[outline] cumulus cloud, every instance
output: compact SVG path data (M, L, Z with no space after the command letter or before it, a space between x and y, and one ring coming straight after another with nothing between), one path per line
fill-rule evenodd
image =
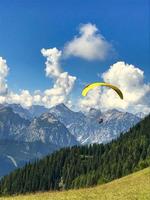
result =
M145 113L145 114L150 112L150 84L148 83L149 84L144 83L144 72L140 69L136 67L133 65L126 64L125 62L118 62L111 66L110 66L109 70L102 74L103 81L106 82L113 84L119 87L122 91L124 95L124 100L121 100L118 96L113 90L105 88L101 89L96 89L90 92L89 93L85 98L80 99L79 104L80 106L81 104L82 109L88 109L91 107L96 107L102 109L109 109L116 108L128 111L135 113L141 111ZM93 98L94 95L94 100Z
M45 63L46 64L45 73L46 71L46 76L53 77L57 77L59 76L61 72L60 65L60 60L62 52L60 51L56 48L44 49L44 47L41 51L42 55L47 59Z
M114 84L119 86L123 92L124 94L124 101L127 102L135 104L136 103L140 102L140 100L144 98L150 91L150 85L144 83L144 72L138 68L132 65L126 64L123 62L117 62L117 63L111 66L109 70L102 75L103 78L105 82L110 82L110 81Z
M33 102L33 97L28 90L23 90L18 94L11 92L10 91L7 97L7 103L15 103L20 104L24 107L28 107L32 106Z
M102 34L98 33L98 29L97 29L96 25L89 23L88 24L84 24L80 27L79 32L79 36L75 36L75 38L71 41L66 44L64 49L64 53L66 57L73 56L80 57L87 60L96 60L94 59L100 60L104 60L109 54L113 52L113 48L111 44L104 38Z
M69 95L74 85L76 78L77 77L69 75L68 72L63 72L63 71L60 66L60 60L62 53L61 51L56 48L51 48L53 49L46 49L48 50L42 49L41 52L46 58L46 67L45 72L46 70L46 75L53 78L54 83L53 87L44 91L44 94L42 100L43 103L50 107L60 103L64 103L68 104L69 101L70 103L69 96Z
M6 78L8 74L9 69L8 68L6 61L7 60L4 60L1 56L0 58L0 95L2 96L6 94L7 92L8 86L7 88L7 83ZM0 100L1 102L3 98L4 100L4 97L1 97Z
M41 52L44 57L46 57L45 68L45 72L47 77L52 78L53 82L53 87L49 88L42 92L40 91L34 91L32 95L28 90L21 90L20 93L15 93L11 91L8 91L8 88L6 82L6 78L8 74L8 68L5 60L1 58L0 59L0 103L15 103L20 104L24 107L29 107L33 105L34 104L38 104L43 105L47 107L51 107L56 105L60 103L64 103L70 106L71 106L71 101L69 97L70 94L73 88L76 78L75 76L71 76L68 72L64 72L61 68L60 63L62 52L56 48L52 48L50 49L42 49Z
M61 66L61 59L63 55L72 56L70 55L77 56L90 60L97 59L101 60L105 59L112 48L111 44L108 43L102 35L98 33L98 30L96 26L89 23L90 24L85 24L80 27L80 35L74 38L74 40L68 43L63 50L63 52L56 48L42 49L41 51L42 55L46 58L45 66L45 73L47 77L51 78L53 82L53 87L49 88L44 91L35 91L31 94L28 90L21 90L18 94L8 90L7 81L6 79L8 74L8 67L4 59L0 58L0 103L16 103L20 104L25 107L29 107L34 104L41 104L50 107L60 103L65 103L70 107L72 103L70 99L70 94L74 86L76 78L75 76L71 76L68 72L64 72Z
M79 98L78 106L81 110L86 111L87 111L91 108L94 108L99 109L101 106L100 98L101 92L101 88L99 88L97 87L90 91L89 92L86 97L81 98L80 100Z
M67 72L63 71L61 67L61 60L63 56L75 56L83 58L88 60L92 60L96 59L103 60L113 51L112 45L99 33L97 27L94 25L89 23L81 26L79 31L79 36L77 36L71 41L67 43L62 52L56 48L42 49L41 51L42 55L46 58L45 67L45 74L48 78L52 79L53 83L52 87L48 88L44 91L35 91L31 94L28 90L22 90L18 93L13 92L8 89L7 82L7 77L9 70L7 65L6 60L0 57L0 103L16 103L20 104L24 107L29 107L35 104L43 105L47 107L51 107L56 105L60 103L64 103L70 107L71 107L72 103L70 97L73 88L77 77L71 75ZM105 87L96 88L88 93L86 97L79 99L78 103L78 107L83 110L87 110L92 107L99 108L103 110L115 108L136 113L139 112L150 113L150 83L144 83L144 72L136 66L122 62L118 62L114 64L104 73L101 76L104 82L108 82L117 86L121 89L124 95L124 100L121 100L116 93L112 90ZM100 77L100 74L97 75Z

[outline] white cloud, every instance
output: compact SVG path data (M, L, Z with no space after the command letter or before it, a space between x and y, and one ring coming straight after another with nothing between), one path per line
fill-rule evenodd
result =
M76 78L76 77L68 74L68 72L64 72L61 68L60 62L62 57L65 53L68 56L73 55L81 57L89 60L98 59L103 60L108 54L112 47L105 39L102 35L97 33L98 31L97 26L90 24L85 24L80 27L80 37L75 37L73 41L69 42L67 46L64 49L64 53L56 48L44 49L44 47L41 51L42 55L46 58L45 66L45 73L47 77L52 78L53 82L53 87L49 88L42 92L40 91L34 91L32 95L28 90L23 90L18 93L13 92L8 90L7 83L8 68L5 60L0 57L0 103L8 102L9 103L20 103L22 106L27 107L31 106L33 104L43 104L48 107L50 107L60 103L65 103L70 107L72 103L70 99L70 94L73 88Z
M60 103L64 103L69 105L70 106L71 106L71 102L69 96L73 88L76 78L75 76L72 76L67 73L69 72L63 72L60 65L60 61L62 54L63 53L56 48L53 48L49 49L42 49L41 52L44 57L46 57L46 59L45 66L46 64L45 70L46 76L53 79L53 84L52 88L49 88L42 92L40 91L34 91L32 95L28 90L23 90L19 93L15 93L9 90L6 94L7 88L6 79L8 72L8 68L6 64L6 61L1 58L0 59L0 103L15 103L20 104L24 107L29 107L33 105L34 104L39 104L43 105L47 107L51 107L56 105Z
M28 107L32 106L33 102L33 97L28 90L23 90L19 93L21 94L12 93L14 92L9 92L9 94L7 96L7 103L15 103L20 104L24 107Z
M46 76L53 77L57 77L59 76L61 72L60 67L60 60L62 52L60 51L56 48L44 49L44 47L41 51L42 55L47 59L45 63L46 65L45 72L46 70Z
M8 68L6 61L7 60L4 60L1 56L0 58L0 94L1 96L5 95L7 92L8 86L7 88L7 83L6 78L8 74L9 69ZM2 96L0 101L3 99L4 99Z
M122 91L124 95L124 100L121 100L118 96L113 90L105 88L101 89L96 89L88 93L87 97L86 97L79 100L79 105L81 105L82 109L86 109L92 107L94 107L102 109L109 109L116 108L128 111L135 113L141 111L145 113L149 113L150 111L150 84L148 83L149 84L144 83L144 72L140 69L132 65L127 64L124 62L118 62L111 66L110 66L109 70L102 74L102 77L104 81L115 85L119 87Z
M84 97L80 99L79 98L78 107L82 110L87 111L91 108L95 108L99 109L101 106L100 98L101 92L101 88L94 88L93 90L89 91L89 92L86 97Z
M106 58L113 49L111 44L107 42L103 36L99 33L97 28L95 25L88 23L90 24L85 24L80 27L80 35L75 37L72 41L68 42L65 47L63 52L56 48L44 49L44 47L41 51L42 55L46 58L45 67L45 75L52 79L53 83L52 87L48 88L44 91L34 91L32 95L28 90L23 90L19 93L15 93L9 90L7 84L7 77L9 69L7 65L6 60L0 57L0 103L16 103L20 104L25 107L29 107L34 104L39 104L43 105L47 107L51 107L56 105L60 103L64 103L71 107L72 103L70 99L70 95L74 86L76 80L76 76L71 76L68 72L64 72L61 66L61 59L63 55L70 56L77 56L88 60L92 60L97 59L102 60ZM144 72L140 69L132 65L127 64L123 62L118 62L110 66L109 70L102 74L103 81L111 83L119 87L122 91L124 95L124 100L121 100L116 93L112 90L104 87L96 88L88 93L87 97L79 99L78 104L79 108L83 110L87 110L92 107L96 108L105 109L109 109L116 108L136 113L139 112L150 113L150 84L144 83ZM100 74L97 75L100 77Z
M64 49L64 52L65 56L73 56L80 57L87 60L96 60L94 59L102 60L106 59L106 58L113 50L113 49L112 45L108 42L106 40L100 33L96 33L98 32L96 25L89 23L88 24L84 24L81 26L79 31L80 35L75 37L73 40L67 43Z
M0 96L0 104L2 104L6 102L6 96Z
M46 75L53 78L54 83L53 87L44 91L44 94L41 101L49 107L55 106L56 105L60 103L66 103L70 102L69 97L69 95L74 85L76 78L76 77L69 75L68 72L63 72L63 71L60 66L60 59L62 54L63 53L56 48L52 48L54 49L46 49L48 50L42 49L42 53L46 58L47 59L46 64Z
M28 107L32 105L33 99L32 95L30 94L28 90L22 90L20 94L13 93L13 92L8 90L7 81L6 79L8 74L9 69L7 65L6 60L4 60L1 56L0 59L0 101L1 105L3 103L19 103L25 107Z
M55 80L55 82L53 86L53 88L45 90L44 93L42 100L42 102L48 106L49 107L51 107L60 103L69 103L69 95L74 85L74 83L76 79L76 77L71 76L66 72L62 72L59 77Z

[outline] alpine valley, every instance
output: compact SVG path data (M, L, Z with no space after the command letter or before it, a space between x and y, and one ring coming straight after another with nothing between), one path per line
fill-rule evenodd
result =
M63 104L58 105L49 109L42 106L35 105L27 109L24 108L17 104L7 104L3 105L0 105L0 171L0 178L7 174L14 169L22 166L26 163L30 161L31 162L37 159L39 159L63 147L67 147L77 145L89 144L98 143L107 143L112 140L118 137L122 133L126 132L134 125L138 123L141 119L138 115L134 115L130 113L124 112L119 111L115 109L104 112L95 109L91 109L86 113L79 112L75 112L71 110Z

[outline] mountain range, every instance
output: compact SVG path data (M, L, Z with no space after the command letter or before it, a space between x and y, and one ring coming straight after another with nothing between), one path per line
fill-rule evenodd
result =
M0 162L3 163L0 167L0 177L8 173L15 168L22 166L27 162L32 161L38 159L63 147L86 144L97 143L106 143L118 137L122 133L126 132L128 130L134 125L140 121L140 117L137 116L130 113L126 113L116 110L109 110L105 112L99 111L101 110L91 109L86 113L79 112L75 112L71 110L63 104L60 104L52 108L48 109L43 106L35 105L27 109L17 104L7 104L3 105L0 105Z
M82 112L74 112L72 111L63 104L60 104L50 109L49 111L67 127L71 134L75 136L77 140L81 144L102 143L106 143L114 139L120 135L120 133L128 131L131 127L140 121L140 118L130 113L124 112L119 111L115 109L106 111L107 112L102 112L99 110L91 108L88 112L83 114ZM102 123L99 122L101 121Z

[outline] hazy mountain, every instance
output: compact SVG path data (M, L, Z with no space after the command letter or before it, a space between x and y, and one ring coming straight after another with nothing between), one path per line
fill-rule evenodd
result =
M11 107L15 113L19 114L22 118L29 119L31 119L35 117L39 117L40 115L49 111L49 109L43 106L38 105L34 105L28 108L24 108L19 104L3 104L5 105L1 105L0 109L2 107Z
M11 139L11 137L15 137L17 140L24 141L28 141L32 142L35 141L50 142L59 146L72 145L76 144L76 140L82 144L97 143L104 143L109 141L119 136L120 133L128 130L135 124L140 121L139 117L127 112L126 113L119 111L115 109L105 112L92 108L88 113L84 114L81 112L75 112L71 110L63 104L60 104L48 110L42 106L33 106L32 109L28 110L14 104L15 105L11 105L12 111L9 107L0 109L0 138L4 139ZM18 112L24 113L28 114L30 112L31 118L30 120L25 119L28 117L19 117L22 115ZM41 113L47 111L39 117L32 118L34 115L38 116ZM7 110L4 116L3 114ZM3 118L3 122L1 121ZM52 115L48 114L51 113Z
M32 116L28 109L23 108L20 104L7 104L3 105L3 107L7 107L10 108L8 107L12 108L13 112L19 114L20 116L21 117L25 119L31 119L32 117Z
M139 112L135 114L137 115L136 116L142 119L147 116L146 115L146 114L142 113L144 112Z
M19 116L21 115L18 114L13 112L13 109L10 107L2 107L0 110L0 139L16 140L21 137L22 133L23 135L25 131L27 126L29 126L30 122L30 121Z
M62 103L63 104L56 105L56 106L49 109L50 114L51 113L57 118L64 124L67 126L69 124L79 122L83 120L83 118L85 118L84 114L81 112L75 112L71 110L66 106Z
M44 113L44 114L37 118L34 118L29 126L26 130L26 132L24 135L24 141L32 142L36 141L40 141L44 143L52 143L60 147L77 145L78 143L74 136L70 134L70 133L66 127L56 118L50 113Z
M8 107L4 107L0 109L0 139L5 139L12 140L29 142L40 141L44 143L51 143L56 145L60 147L63 146L70 146L74 145L78 143L73 135L71 135L66 127L57 119L51 114L49 113L45 113L43 114L39 117L34 118L30 121L21 117L20 116L19 114L15 113L14 112L12 108Z
M101 120L103 117L103 113L99 110L92 108L88 111L90 112L85 113L85 116L93 121L93 119L96 119L97 122L96 123L101 121Z
M28 108L24 108L19 104L1 104L0 107L0 109L4 107L11 107L15 113L19 114L22 118L28 119L32 120L31 119L35 117L39 117L40 115L49 111L49 109L43 106L38 105L34 105Z
M38 105L35 105L31 106L28 110L31 116L34 117L38 117L44 113L50 112L49 111L49 109L43 106Z
M55 150L65 146L70 146L77 145L78 143L74 136L70 134L67 128L57 119L53 115L49 113L45 113L39 117L34 118L31 120L26 119L21 117L20 114L14 112L12 107L2 106L0 108L0 162L2 163L0 166L0 177L6 174L14 169L23 165L27 162L35 159L40 158L54 151Z
M13 170L24 165L26 163L33 160L42 158L44 156L51 153L55 150L60 148L53 144L44 144L41 142L36 142L32 143L26 142L20 142L12 140L0 140L0 177L3 176Z

